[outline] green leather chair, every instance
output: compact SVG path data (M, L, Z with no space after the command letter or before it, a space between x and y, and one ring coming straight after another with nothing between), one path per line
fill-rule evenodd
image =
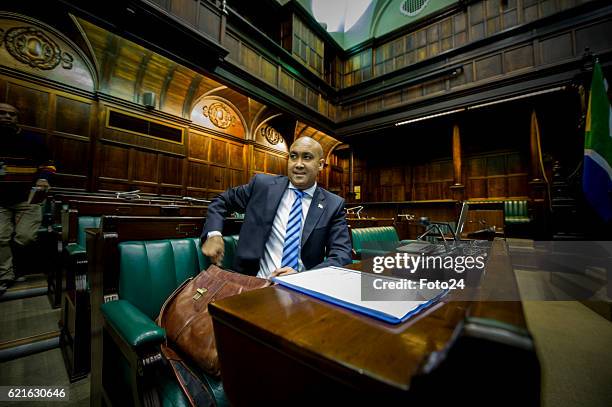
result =
M165 331L154 323L165 300L182 282L208 267L210 263L201 251L199 238L150 241L127 241L119 244L120 267L119 284L119 300L108 302L102 305L101 309L105 320L103 346L103 384L105 401L110 404L145 405L152 400L159 400L163 406L189 406L188 401L182 392L169 367L159 362L159 345L165 341ZM202 372L194 367L194 371L208 387L218 406L228 405L221 381ZM232 264L238 236L225 236L224 240L226 244L223 266ZM144 366L141 361L151 359L150 367Z
M506 237L529 238L533 238L533 223L528 211L528 202L525 200L509 200L504 202L504 229Z
M526 200L509 200L504 202L504 206L505 224L518 224L529 223L531 220L528 213L528 205Z
M361 259L365 257L369 257L383 255L393 250L402 244L408 244L409 240L400 241L396 230L394 226L382 226L380 227L351 228L352 243L357 259Z
M65 246L69 256L73 256L83 252L84 255L86 248L86 237L85 230L88 228L100 228L101 218L100 216L79 216L78 219L77 235L77 239L76 243L69 243Z
M236 252L239 239L239 235L234 235L230 236L223 236L224 242L224 257L222 263L222 268L231 270L233 266L233 263ZM201 254L201 249L199 253Z

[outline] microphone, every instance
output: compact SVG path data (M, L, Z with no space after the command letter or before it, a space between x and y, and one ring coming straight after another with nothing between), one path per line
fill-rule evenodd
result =
M188 197L186 196L182 198L184 200L190 202L202 203L206 203L207 204L212 202L209 200L193 198L194 197Z
M446 226L455 240L456 240L456 236L455 232L449 223L450 222L444 222L432 221L427 217L421 217L419 220L419 224L424 225L422 226L438 225L438 230L439 228L440 230L439 225ZM443 233L442 236L444 236Z
M362 205L350 208L346 208L347 214L354 214L358 216L358 219L361 219L360 213L364 208ZM356 209L356 212L352 212L355 211Z
M444 224L448 225L447 223L441 222L431 222L428 217L420 217L419 224L426 226L425 232L417 237L417 240L422 240L426 236L435 228L442 238L443 244L447 253L449 249L445 236L440 227L440 224ZM449 229L452 231L449 225Z
M132 191L118 192L117 191L116 196L117 199L121 198L128 199L138 199L142 198L137 194L141 191L139 190L136 190Z

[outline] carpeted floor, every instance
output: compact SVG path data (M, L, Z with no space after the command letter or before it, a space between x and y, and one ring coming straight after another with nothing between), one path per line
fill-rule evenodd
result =
M23 386L62 386L68 394L68 401L42 402L44 401L6 402L0 403L3 406L28 406L26 405L57 407L85 407L90 405L89 397L90 389L89 377L71 384L68 378L60 348L47 351L6 362L0 364L0 382L2 386L18 385Z
M535 342L542 370L542 407L612 406L612 323L578 301L559 301L524 301L523 304L528 326ZM546 274L529 271L516 271L517 279L522 296L530 298L563 298L563 293L549 283ZM546 290L546 296L541 295Z
M58 407L58 406L83 407L89 406L89 378L70 384L60 348L56 348L39 353L0 363L0 386L60 386L65 388L69 396L69 400L61 402L37 401L0 402L1 406L24 406L28 405ZM52 308L46 295L39 295L33 297L14 299L0 302L0 345L4 345L18 339L26 338L46 333L59 332L58 324L61 310ZM16 283L10 290L17 291L42 285L46 287L46 281L42 275L28 275L26 282Z

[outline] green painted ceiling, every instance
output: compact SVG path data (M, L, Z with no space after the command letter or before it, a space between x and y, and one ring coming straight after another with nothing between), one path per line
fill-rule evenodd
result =
M318 21L326 26L329 33L343 49L348 49L372 38L376 38L428 16L446 7L458 2L458 0L288 0L277 0L280 4L285 4L291 1L297 2ZM402 7L410 13L411 9L418 11L411 16L401 11Z

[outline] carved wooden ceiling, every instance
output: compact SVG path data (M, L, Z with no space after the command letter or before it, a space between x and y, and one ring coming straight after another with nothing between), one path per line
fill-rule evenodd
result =
M191 111L192 104L198 96L221 86L218 82L203 76L170 60L81 19L77 19L91 47L95 57L100 79L99 90L112 96L137 103L141 103L143 92L153 92L157 95L156 108L164 112L186 118Z
M298 137L309 136L320 142L326 157L340 142L331 136L264 105L214 80L176 63L137 44L120 37L84 20L77 18L76 20L91 48L99 79L99 91L114 97L136 103L142 103L143 93L150 92L157 94L155 108L166 113L187 119L193 119L196 124L203 121L192 117L192 112L206 100L216 99L227 102L231 108L239 113L237 119L244 122L240 125L245 130L235 129L230 134L243 138L256 139L253 133L264 120L279 132L288 144Z
M94 63L99 75L99 91L114 97L136 103L142 103L144 93L151 92L156 95L155 108L166 113L187 119L192 119L191 115L194 108L205 98L216 98L227 101L239 113L238 117L243 123L247 138L252 138L250 135L265 116L260 113L267 110L266 106L205 76L174 62L139 45L107 31L83 19L75 18L90 46L95 59Z

